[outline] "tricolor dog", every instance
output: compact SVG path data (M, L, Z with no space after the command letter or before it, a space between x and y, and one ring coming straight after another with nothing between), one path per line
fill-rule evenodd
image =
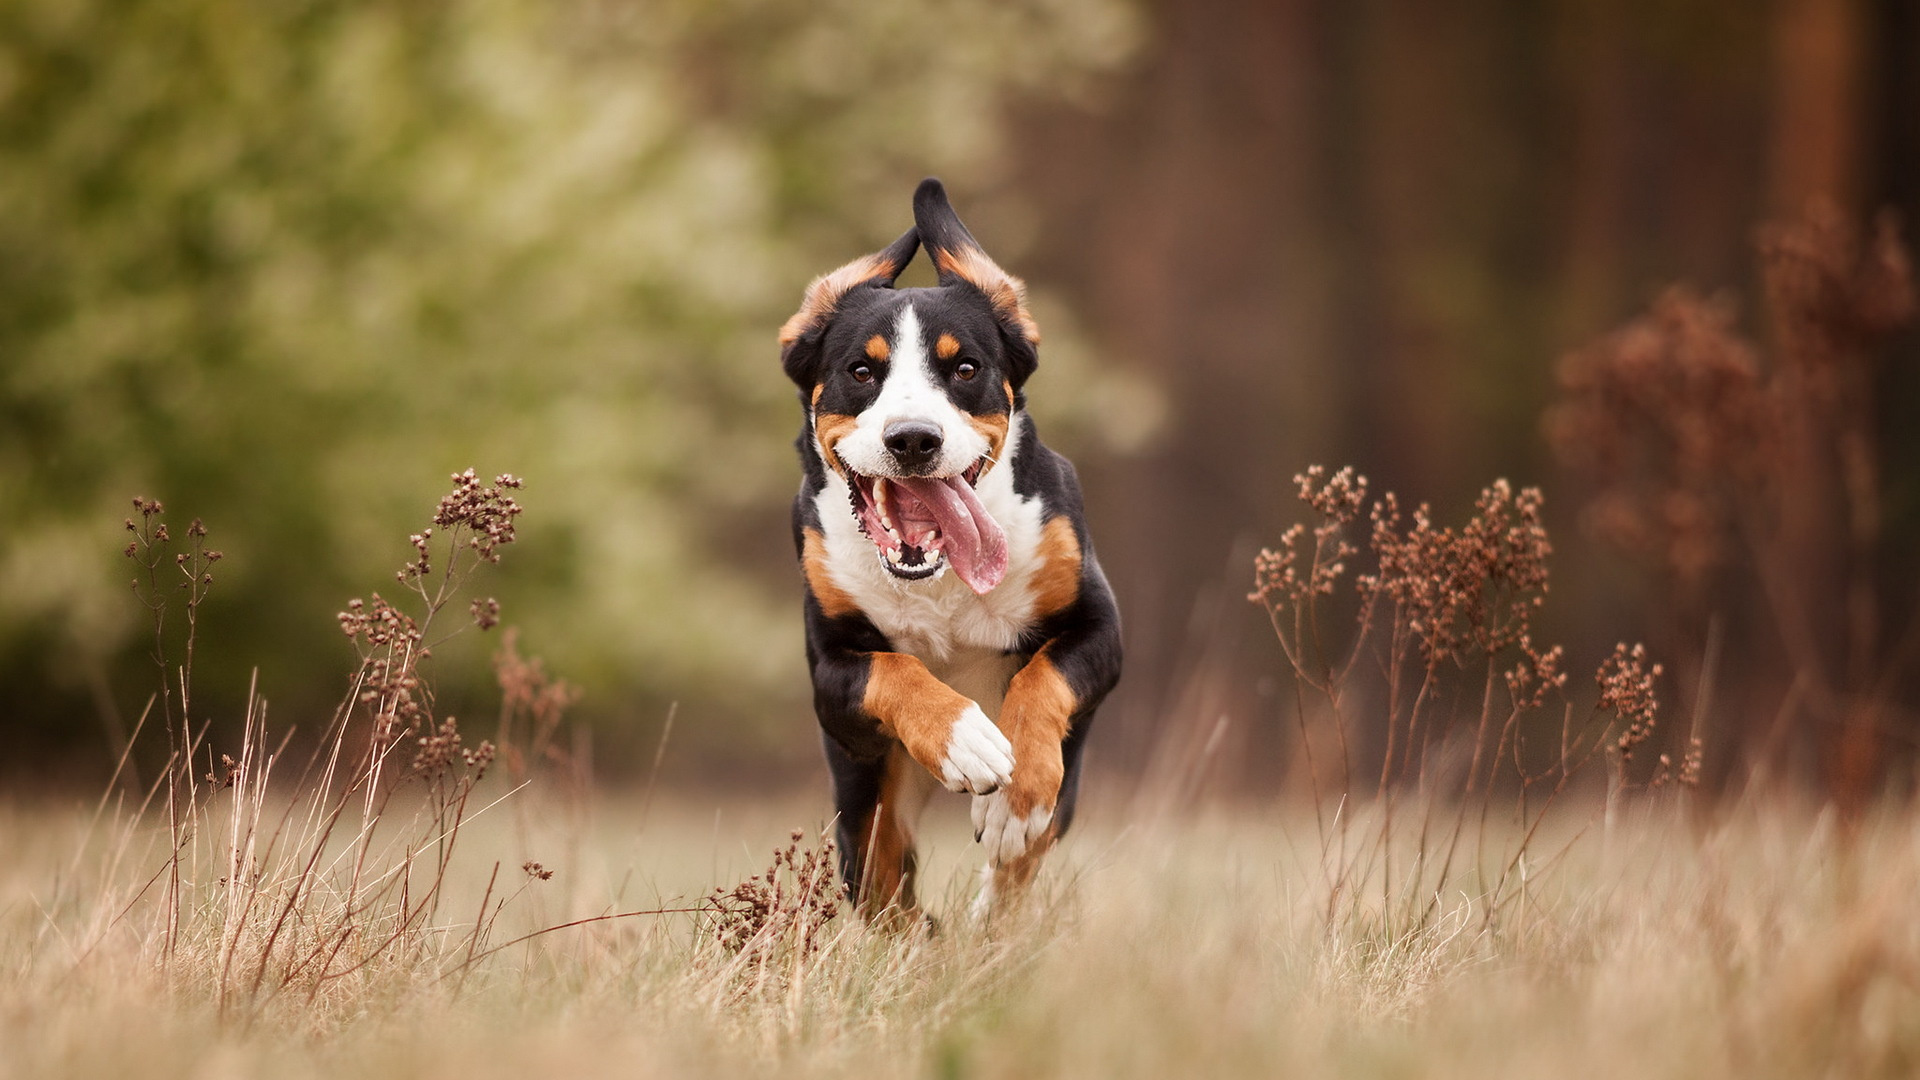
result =
M1083 744L1095 709L1119 678L1121 655L1119 614L1088 535L1074 468L1041 443L1025 407L1025 387L1037 364L1038 328L1027 310L1023 283L994 264L959 220L938 180L928 179L914 193L914 226L892 245L816 279L780 335L784 371L799 387L805 422L797 445L805 476L793 512L794 537L805 578L804 618L815 705L833 778L842 874L866 913L914 908L914 824L935 785L972 795L972 820L993 871L982 899L1016 895L1072 820ZM894 280L923 244L939 275L934 288L894 288Z

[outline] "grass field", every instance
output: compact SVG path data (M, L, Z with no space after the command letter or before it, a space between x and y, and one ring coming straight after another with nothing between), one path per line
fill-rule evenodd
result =
M264 919L240 920L217 858L183 859L179 923L170 940L155 873L168 864L166 823L45 802L0 806L0 1072L8 1076L1058 1076L1908 1076L1920 1067L1920 818L1904 812L1849 827L1778 804L1729 809L1717 825L1686 824L1676 803L1650 799L1606 829L1579 810L1564 814L1526 886L1491 911L1467 889L1443 897L1419 926L1397 915L1391 888L1330 907L1324 850L1311 815L1250 806L1148 816L1108 791L1056 854L1027 910L983 926L966 915L977 863L960 800L941 800L928 815L923 894L941 926L935 935L876 932L847 915L820 925L811 945L773 926L761 949L725 950L703 914L636 916L563 929L466 961L529 930L611 912L687 904L762 869L795 827L821 828L824 799L694 795L563 798L527 793L469 815L429 919L385 938L370 907L357 932L397 944L341 963L246 990ZM291 921L338 919L346 899L318 890ZM278 894L270 857L253 890ZM232 820L209 800L205 832ZM219 853L232 834L187 846ZM531 859L554 873L545 881L520 868Z

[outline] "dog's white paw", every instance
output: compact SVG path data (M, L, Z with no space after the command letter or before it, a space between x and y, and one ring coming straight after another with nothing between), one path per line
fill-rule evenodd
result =
M983 795L996 791L1011 780L1014 764L1011 744L998 728L975 703L970 702L951 726L941 771L942 782L949 790Z
M971 813L977 839L985 846L990 865L997 866L1011 861L1027 853L1046 831L1052 820L1054 811L1052 806L1034 806L1024 815L1014 813L1008 791L1002 790L990 794L977 796L972 800Z

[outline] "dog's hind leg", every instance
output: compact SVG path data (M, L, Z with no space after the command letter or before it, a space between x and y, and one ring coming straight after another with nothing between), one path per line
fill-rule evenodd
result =
M828 758L833 771L842 874L862 914L872 921L892 912L907 913L917 909L915 827L936 782L897 744L878 762L856 762L828 739Z

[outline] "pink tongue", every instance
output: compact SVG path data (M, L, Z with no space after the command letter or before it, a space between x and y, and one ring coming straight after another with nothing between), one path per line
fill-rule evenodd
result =
M942 547L956 572L973 591L983 595L998 585L1007 571L1009 559L1006 537L1000 526L984 508L970 484L957 476L943 479L914 478L891 480L926 507L938 524L943 538Z

